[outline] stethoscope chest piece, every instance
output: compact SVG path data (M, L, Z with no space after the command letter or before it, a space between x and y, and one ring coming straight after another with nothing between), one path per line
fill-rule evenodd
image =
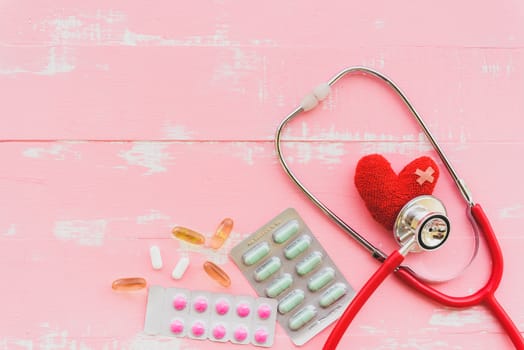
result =
M442 246L449 236L450 226L446 210L442 202L433 196L427 195L423 195L410 200L400 211L394 225L394 237L402 247L410 242L411 246L410 251L415 252L434 250Z

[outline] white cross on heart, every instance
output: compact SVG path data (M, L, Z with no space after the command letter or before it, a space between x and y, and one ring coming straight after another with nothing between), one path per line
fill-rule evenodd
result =
M420 177L416 180L419 185L422 185L427 181L431 183L433 183L434 179L433 174L435 172L433 168L430 166L424 171L423 171L420 169L416 169L415 174L419 176Z

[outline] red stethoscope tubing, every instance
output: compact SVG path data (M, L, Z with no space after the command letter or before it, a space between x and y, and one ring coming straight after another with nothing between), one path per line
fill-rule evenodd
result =
M391 273L396 271L396 275L411 287L430 298L446 306L460 308L483 304L490 310L500 323L517 349L524 350L524 340L519 330L496 299L494 293L498 287L502 278L503 264L502 253L494 232L489 221L482 208L479 204L474 204L471 208L471 215L483 234L492 260L491 274L485 285L476 292L470 295L461 297L448 296L422 282L406 269L399 266L405 257L398 251L392 252L384 262L357 294L339 319L324 345L323 350L331 350L335 349L349 325L363 305L378 287Z
M362 307L372 294L378 287L400 264L404 260L404 256L398 251L394 251L382 264L381 266L366 283L355 296L340 318L339 319L324 345L323 350L334 350L340 341L345 331Z

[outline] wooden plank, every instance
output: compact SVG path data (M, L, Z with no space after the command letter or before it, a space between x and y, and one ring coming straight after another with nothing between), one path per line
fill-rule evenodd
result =
M496 4L486 3L462 3L446 1L436 7L424 2L415 4L404 1L398 4L385 1L365 5L340 1L332 2L328 6L314 2L290 1L285 3L273 1L255 7L251 4L205 0L181 4L165 0L157 1L153 7L148 4L97 0L86 3L61 0L43 0L36 4L28 0L3 3L0 16L2 42L19 45L49 44L100 45L115 45L122 41L123 34L148 39L181 41L193 46L208 45L255 44L259 42L275 43L283 47L302 47L337 48L343 46L389 45L400 48L410 46L497 47L522 47L524 40L521 20L524 10L520 2L509 0L500 1Z
M0 64L0 86L4 97L0 110L5 122L0 132L2 140L271 140L279 122L298 105L303 96L319 83L328 79L346 66L362 64L377 68L397 82L427 121L438 138L443 141L510 141L523 140L517 125L524 106L523 99L515 98L513 91L521 91L524 83L524 51L520 49L469 49L407 48L400 51L384 47L345 48L326 50L313 48L227 47L199 47L161 46L125 46L78 47L74 46L28 47L0 47L0 55L5 57ZM382 83L361 77L344 80L335 87L331 96L315 115L303 118L292 130L293 136L327 140L418 139L419 133L400 102ZM321 68L309 73L318 62L324 62Z

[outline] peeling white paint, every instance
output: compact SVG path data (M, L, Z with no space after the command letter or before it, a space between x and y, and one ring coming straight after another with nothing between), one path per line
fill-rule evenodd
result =
M107 220L99 219L97 220L77 220L59 221L55 222L54 235L61 240L72 240L81 245L92 246L99 246L103 244L107 224Z
M342 159L346 152L344 143L340 142L291 142L284 145L288 148L296 152L289 152L295 155L287 155L286 158L289 163L297 162L299 163L306 164L314 160L317 160L324 164L334 164L341 163Z
M425 134L422 132L414 134L412 133L407 133L399 136L383 133L378 134L374 133L357 131L337 130L336 126L333 124L326 128L322 128L318 130L311 131L306 121L303 121L300 125L300 129L295 132L293 126L286 127L285 140L293 140L304 141L307 137L307 141L333 141L356 142L361 142L365 141L378 142L384 141L393 142L404 142L408 141L415 142L426 142ZM297 133L301 134L298 136L291 136Z
M157 46L180 47L228 47L253 46L274 47L278 45L271 39L251 39L244 43L230 40L227 35L229 30L229 25L223 24L218 26L214 33L208 35L196 36L189 36L182 38L167 38L160 35L152 34L138 33L134 32L129 29L124 29L120 44L126 46Z
M55 46L50 49L48 58L48 62L44 69L39 74L46 75L54 75L60 73L67 73L72 71L75 69L75 65L73 63L73 57L69 52L67 48L61 48L61 52L57 54Z
M500 65L498 64L492 64L484 63L481 67L482 72L484 73L488 73L492 75L497 75L500 73L501 69Z
M218 24L214 32L207 35L197 35L178 38L171 38L153 33L138 33L127 27L127 14L113 10L98 10L94 13L84 13L78 16L56 17L51 18L34 25L35 30L48 32L52 44L59 45L85 44L90 42L96 45L149 46L192 47L225 47L256 46L273 47L277 46L274 40L267 38L252 38L244 42L234 41L228 38L229 25L224 23Z
M461 327L472 324L484 324L485 322L490 320L490 318L485 311L477 307L473 307L471 308L458 310L450 309L436 309L430 319L428 324L436 326Z
M363 325L359 327L359 328L366 332L368 334L376 336L383 336L387 334L387 333L386 329L382 328L375 327L371 326Z
M424 153L431 151L433 149L430 143L424 142L425 143L419 142L415 143L411 142L396 142L368 142L364 144L362 150L361 148L360 154L371 154L375 153L384 154L399 154L408 155Z
M16 338L12 337L5 337L0 339L0 349L3 350L9 350L13 348L14 347L17 349L21 349L32 350L33 348L33 341L29 339Z
M149 169L144 175L149 175L167 171L165 163L173 159L172 158L169 153L165 151L169 145L165 143L155 142L133 142L133 145L131 149L127 151L120 151L118 155L126 160L129 165L135 166L139 166Z
M379 54L377 57L373 57L365 59L362 61L362 65L365 66L372 68L381 69L385 68L385 59L383 54Z
M490 75L493 77L499 77L503 73L507 76L511 75L515 71L513 59L510 55L508 63L502 63L498 62L496 63L488 62L485 57L481 66L481 73Z
M269 94L268 90L267 75L267 60L266 56L262 56L262 79L258 79L258 96L259 102L264 103L265 103Z
M380 30L384 29L385 25L385 21L382 19L377 19L374 21L374 25L375 29Z
M181 348L182 343L182 339L173 337L148 336L140 333L136 335L133 339L126 344L119 348L123 348L133 350L176 350Z
M101 11L97 11L97 15L90 17L89 15L75 16L70 16L47 19L36 25L40 31L48 32L52 43L56 45L69 45L74 43L83 42L101 41L107 31L107 28L103 28L103 25L109 23L115 23L115 17L109 21L105 21Z
M182 42L178 42L173 39L166 39L159 35L151 35L135 33L127 29L124 32L122 40L122 44L128 46L137 46L141 44L145 44L155 46L184 46Z
M524 217L524 205L522 204L516 204L511 206L500 209L499 213L499 217L502 218L520 218Z
M61 330L53 329L46 323L41 325L41 327L46 329L45 333L39 337L35 344L37 349L48 350L64 349L75 350L87 350L92 348L87 346L83 340L77 339L71 339L67 330Z
M257 51L252 49L246 49L234 46L229 51L233 55L221 56L221 61L215 66L212 78L210 79L215 83L219 83L223 85L225 81L230 85L225 86L234 92L242 94L246 94L246 86L241 79L249 73L258 71L263 69L264 56L259 55ZM262 82L262 90L264 84Z
M27 148L22 152L25 157L38 159L39 158L43 158L49 156L56 160L65 160L68 155L73 155L76 159L80 158L80 154L78 152L72 151L68 145L61 143L53 143L46 147L33 147Z
M341 162L341 157L345 154L344 143L318 143L302 142L297 144L297 151L296 160L300 163L308 164L312 159L318 160L322 163L327 164L333 164Z
M77 350L90 350L94 348L87 345L85 341L86 337L79 337L75 338L70 336L69 331L61 329L51 327L48 323L42 323L41 327L44 333L35 342L35 349L52 350L62 349Z
M459 346L452 346L446 342L441 340L431 340L426 337L414 338L410 338L405 340L401 340L394 338L383 338L383 345L378 346L373 348L375 350L390 350L399 349L422 350L440 350L447 349L462 350L463 348Z
M53 75L61 73L67 73L75 70L74 58L70 49L66 47L61 47L58 52L56 47L50 47L48 53L48 55L41 60L43 62L31 62L26 64L26 66L20 66L18 62L12 67L0 67L0 75L11 75L23 73L42 75Z
M233 149L231 153L235 156L240 158L249 165L255 165L255 159L260 155L264 155L265 151L264 147L256 143L248 142L233 142L231 146Z
M55 40L59 41L59 39L68 39L72 37L77 33L78 29L82 27L83 21L78 18L74 16L70 16L63 18L54 18L43 22L42 25L51 29Z
M250 39L243 43L229 39L228 34L230 25L222 24L217 26L214 33L207 35L193 36L189 36L181 38L167 38L160 35L153 34L137 33L127 28L123 32L120 44L128 46L159 46L182 47L238 47L242 46L265 47L276 47L277 45L275 41L267 38L263 39L259 38Z
M103 71L107 71L105 72L109 71L110 67L109 64L105 64L99 63L100 64L95 64L95 68L98 70Z
M162 213L157 210L152 209L149 214L142 215L138 216L136 220L137 224L147 224L155 221L164 220L168 220L172 219L169 216Z
M194 47L218 47L253 46L276 47L275 41L267 38L256 38L250 39L244 43L233 41L228 38L229 25L225 24L217 25L216 30L208 35L190 36L179 38L169 38L153 33L137 33L126 27L127 17L124 13L113 10L103 11L99 10L94 14L85 13L80 16L70 16L62 18L53 18L45 20L34 27L49 32L52 43L57 44L67 44L93 42L100 45L151 46Z
M170 123L166 123L168 124L164 127L164 131L167 137L168 138L174 140L190 140L193 136L193 132L189 131L185 126L181 125L171 125Z
M7 237L14 236L16 233L16 228L15 224L11 224L8 229L4 234L4 236L9 236Z
M111 9L104 10L98 9L95 14L94 17L96 20L100 20L109 24L121 23L125 22L126 18L126 16L123 12Z

